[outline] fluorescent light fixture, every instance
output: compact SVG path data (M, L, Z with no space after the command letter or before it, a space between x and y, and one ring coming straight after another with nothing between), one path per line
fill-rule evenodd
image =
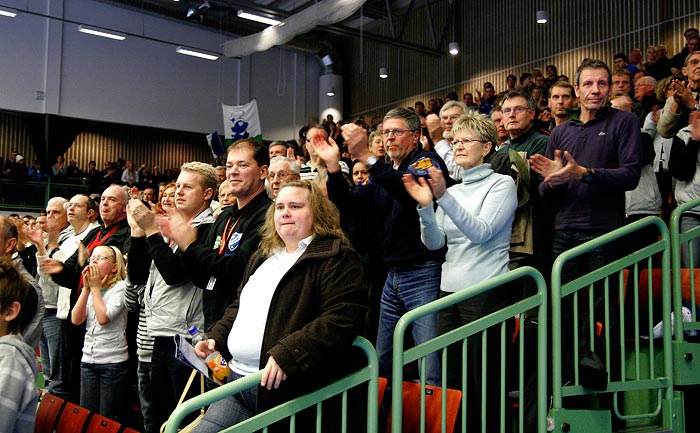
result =
M176 48L176 52L182 54L209 60L217 60L220 56L217 54L196 49L183 46L179 46Z
M16 17L17 13L16 9L9 8L2 6L0 8L0 16L12 17L12 18Z
M449 52L451 55L455 55L459 54L459 46L457 42L450 42L449 45Z
M388 72L386 67L380 67L379 70L379 76L381 79L385 79L388 78Z
M327 93L327 96L332 97L336 94L335 93L334 87L331 87Z
M110 30L107 30L89 26L85 25L79 25L78 30L83 33L89 34L106 38L117 40L126 40L126 34Z
M536 14L537 23L542 24L547 23L548 21L546 11L542 10L538 10Z
M250 20L266 24L273 26L282 24L282 22L278 20L262 16L242 10L237 10L237 16L241 18Z

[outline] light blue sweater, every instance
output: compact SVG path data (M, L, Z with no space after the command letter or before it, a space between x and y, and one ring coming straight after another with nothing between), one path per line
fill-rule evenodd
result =
M428 249L438 249L446 244L448 248L445 261L442 266L441 290L447 292L456 292L508 271L510 241L512 224L517 202L516 186L512 178L493 172L489 164L483 164L463 172L462 183L450 187L438 201L438 208L434 212L432 207L418 208L421 226L421 239Z

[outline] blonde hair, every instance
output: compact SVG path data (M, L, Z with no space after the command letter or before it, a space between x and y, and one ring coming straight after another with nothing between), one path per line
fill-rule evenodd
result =
M101 245L95 248L102 247L112 251L114 255L114 260L113 262L116 266L116 270L107 280L105 285L107 289L111 288L117 283L125 279L126 277L126 268L123 256L120 250L113 246L107 246Z
M340 226L340 219L338 210L335 206L328 198L324 196L318 185L307 180L293 180L285 182L281 185L280 192L286 188L292 187L301 188L309 191L309 205L313 215L312 234L315 237L330 237L340 239L344 245L350 246L349 242L342 230ZM269 257L275 249L285 245L275 228L274 217L276 209L274 204L267 210L265 222L261 229L261 237L260 248L265 257Z

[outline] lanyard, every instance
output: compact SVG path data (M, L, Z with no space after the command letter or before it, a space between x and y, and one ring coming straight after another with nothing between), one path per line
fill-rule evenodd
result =
M91 253L95 247L103 245L103 243L107 241L107 239L117 231L120 226L116 225L109 231L108 231L104 237L102 236L103 232L102 231L98 232L97 236L89 243L87 247L89 252Z
M234 222L229 232L228 228L232 217L233 216L228 217L222 236L221 244L219 246L219 255L223 254L225 248L228 243L229 239L234 232L235 229L239 222L249 209L244 209Z

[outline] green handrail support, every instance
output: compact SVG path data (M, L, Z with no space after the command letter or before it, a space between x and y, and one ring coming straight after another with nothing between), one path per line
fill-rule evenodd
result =
M279 421L288 418L293 418L296 413L313 406L319 406L323 401L343 393L343 412L347 407L347 391L356 386L366 383L368 387L367 404L367 433L377 433L378 405L378 361L376 352L372 344L363 337L357 337L353 344L364 352L368 362L367 366L315 391L287 402L256 415L247 420L222 430L227 433L231 432L242 433L260 431ZM189 414L218 401L245 390L259 385L262 377L262 370L221 386L186 401L175 409L167 421L165 433L176 433L183 419ZM316 422L319 427L321 422ZM317 419L321 415L317 413Z
M671 255L669 231L664 222L659 217L646 217L564 252L557 257L552 268L551 288L552 294L552 413L565 409L562 397L607 393L613 393L614 413L620 419L626 421L654 418L663 411L663 423L665 428L673 428L669 412L675 410L673 387L673 369L671 343L671 326L664 326L662 340L663 374L657 374L654 362L654 346L651 322L646 330L649 341L648 346L641 334L639 308L633 308L634 333L630 347L625 340L630 338L625 331L625 298L634 300L635 305L639 305L640 270L645 268L649 279L640 283L647 285L649 321L652 322L652 257L661 254L662 306L662 320L669 325L671 316L670 265ZM590 349L594 350L594 290L603 290L605 307L603 316L606 324L611 323L610 314L619 314L619 330L611 330L609 326L604 326L605 351L606 355L603 361L608 372L619 363L620 369L620 378L613 381L608 373L608 382L606 391L595 391L582 386L579 365L579 350L574 349L573 382L563 385L563 358L566 354L562 353L562 299L568 296L572 297L573 313L573 348L579 347L579 311L588 311L589 325L583 332L589 337ZM564 284L561 278L563 268L570 261L609 243L616 242L625 236L634 236L638 231L650 226L656 226L661 239ZM648 413L623 414L618 407L618 392L646 390L657 393L658 405ZM619 332L620 358L611 359L611 331ZM649 347L650 368L643 375L640 370L640 350ZM627 354L635 357L635 378L626 378L625 358ZM624 273L629 272L625 289L624 285ZM612 291L613 283L618 286L617 292Z
M542 433L546 432L547 366L547 291L544 279L538 271L531 267L521 267L422 306L404 314L397 323L393 337L393 349L391 389L392 397L391 433L401 433L403 409L402 395L403 369L406 364L422 359L433 352L440 351L442 358L442 431L445 432L446 370L446 355L447 347L454 344L461 344L462 358L466 359L467 349L466 342L470 337L485 339L487 328L500 326L500 344L503 349L505 342L505 321L517 316L521 318L521 327L518 336L518 347L520 351L518 411L519 431L522 432L524 427L524 380L523 357L525 346L524 318L525 313L537 308L537 372L538 376L536 401L537 407L538 431ZM486 292L513 282L530 278L536 287L536 293L514 303L500 310L404 351L404 337L411 324L419 319ZM421 362L420 375L421 397L420 407L421 419L420 432L425 431L426 410L425 405L425 363ZM466 380L463 374L462 381L462 422L461 431L466 431ZM511 426L503 426L505 406L506 390L501 388L500 397L501 401L500 408L501 431L510 430ZM502 383L504 376L504 352L501 351L501 366L487 366L487 368L500 367ZM482 397L486 391L485 380L481 389ZM486 413L482 410L481 416L483 427ZM485 349L482 353L482 364L486 361Z
M673 291L673 303L674 319L673 333L674 385L695 385L700 384L700 343L686 341L686 332L700 332L700 322L698 318L696 293L695 286L700 284L696 275L698 269L692 264L697 260L700 253L698 246L700 242L700 226L681 233L681 222L682 218L700 205L700 198L682 205L675 209L671 216L670 226L672 267L671 271ZM690 322L683 321L683 300L689 301L691 315ZM684 268L682 263L683 245L688 245L687 269ZM688 298L684 299L684 275L687 276L688 285Z

